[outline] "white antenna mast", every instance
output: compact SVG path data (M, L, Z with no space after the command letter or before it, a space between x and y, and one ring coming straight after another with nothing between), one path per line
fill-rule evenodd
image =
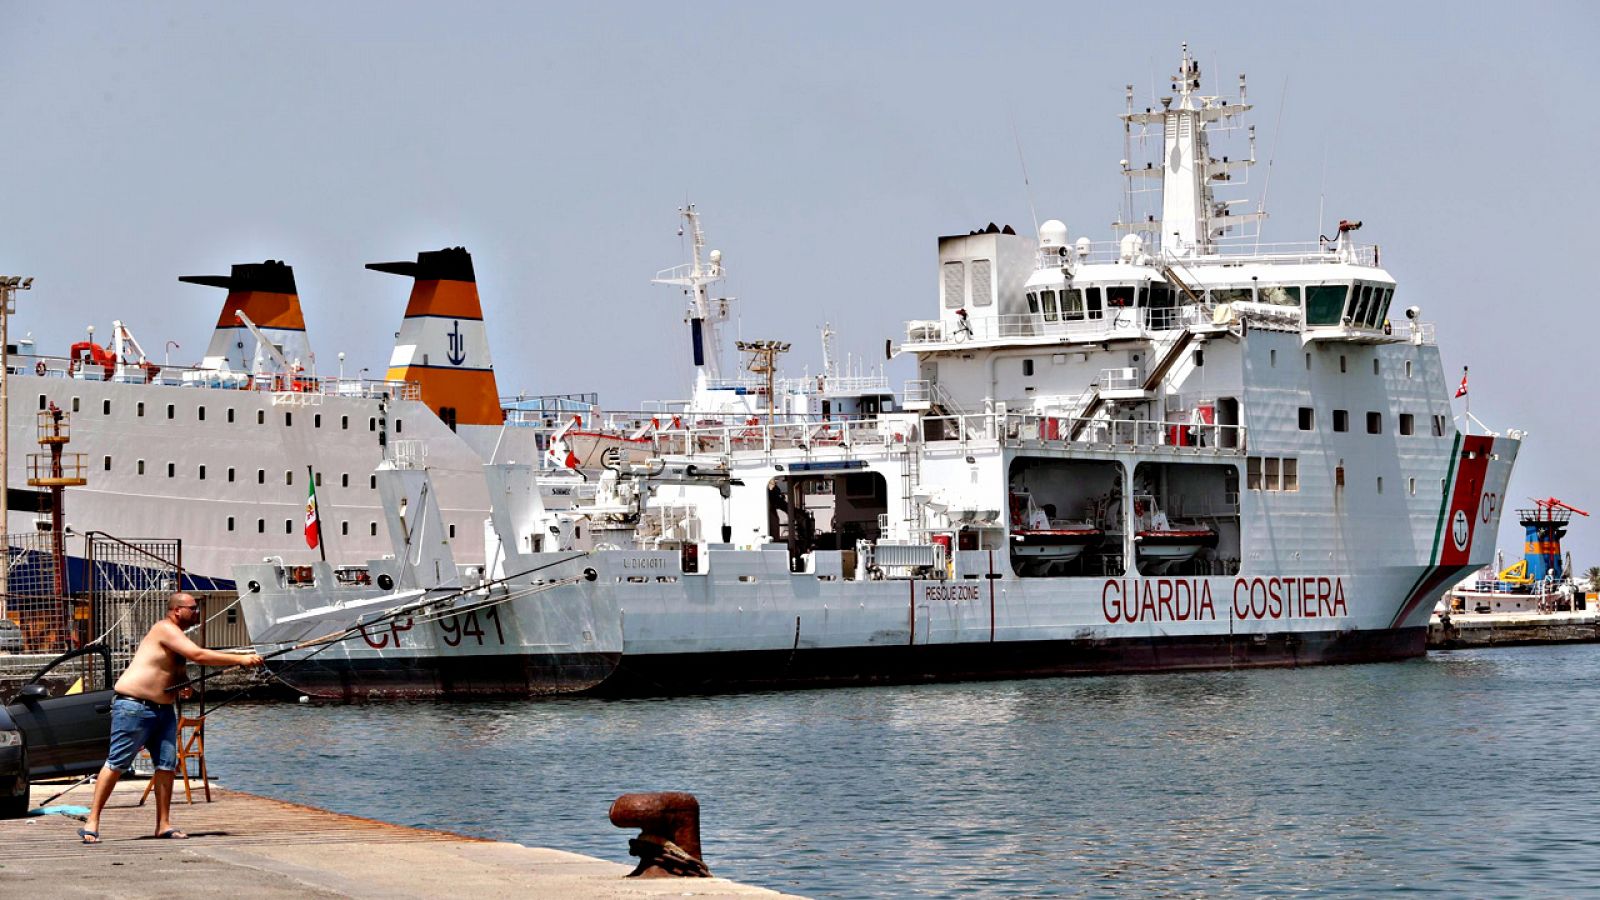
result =
M1015 143L1024 180L1025 191L1034 228L1034 234L1037 235L1039 231L1039 223L1031 190L1031 185L1028 175L1019 134L1015 122L1014 111L1008 105L1008 115Z

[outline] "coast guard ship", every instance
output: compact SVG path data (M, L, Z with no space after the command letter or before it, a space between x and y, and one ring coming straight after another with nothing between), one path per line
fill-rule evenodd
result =
M487 465L493 510L483 555L459 563L452 542L403 547L408 588L442 597L428 616L373 620L365 639L276 658L277 672L306 691L333 696L545 692L554 682L524 674L558 667L575 648L602 646L602 662L568 684L601 692L646 694L761 687L1396 660L1424 654L1429 613L1447 585L1489 561L1521 433L1467 433L1457 426L1433 328L1380 264L1378 247L1355 244L1356 221L1309 245L1259 245L1260 209L1249 213L1218 193L1242 182L1255 153L1221 154L1218 143L1239 131L1245 101L1202 95L1200 68L1185 48L1168 97L1121 115L1129 144L1154 147L1151 163L1122 162L1131 203L1111 242L1098 243L1050 220L1031 239L994 226L938 240L936 316L910 322L898 350L916 356L918 372L897 403L847 415L782 416L774 407L672 422L629 435L648 446L643 461L613 456L558 510L536 486L585 477L524 463ZM276 564L241 567L242 601L252 634L284 636L354 605L383 610L395 597L336 585L329 566L297 584ZM428 472L411 466L405 504L418 511ZM1142 196L1160 202L1146 215L1133 207Z

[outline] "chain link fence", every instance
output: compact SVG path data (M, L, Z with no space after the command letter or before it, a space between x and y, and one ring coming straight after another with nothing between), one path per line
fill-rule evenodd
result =
M0 678L26 677L63 652L93 642L102 642L112 650L114 678L122 672L149 627L166 614L167 595L178 589L182 576L181 541L174 539L120 539L99 531L81 535L82 556L73 556L67 547L56 548L49 532L9 534L4 579L0 587L3 614L0 618ZM83 676L85 691L110 687L99 683L105 675L88 658L64 677Z

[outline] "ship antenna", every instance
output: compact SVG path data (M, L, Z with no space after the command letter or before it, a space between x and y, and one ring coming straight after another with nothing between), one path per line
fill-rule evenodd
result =
M1264 214L1266 208L1276 151L1279 145L1282 119L1286 101L1289 79L1286 74L1280 100L1280 106L1274 128L1272 152L1269 156L1260 203L1260 208ZM1259 252L1262 236L1260 227L1258 226L1256 238L1256 251ZM1321 224L1319 212L1318 231L1320 235Z
M1008 105L1008 115L1018 155L1024 182L1025 191L1033 223L1035 236L1039 231L1039 224L1031 191L1031 185L1028 175L1019 134L1015 123L1014 109Z

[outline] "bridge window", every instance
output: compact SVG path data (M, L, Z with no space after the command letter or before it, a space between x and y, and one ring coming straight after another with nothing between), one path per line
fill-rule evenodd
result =
M1136 304L1138 292L1134 286L1117 285L1105 288L1107 305L1122 308L1132 307Z
M1210 293L1212 303L1217 305L1241 302L1252 302L1254 298L1252 288L1246 287L1242 288L1228 288L1212 289Z
M1045 290L1040 293L1040 305L1045 321L1050 322L1056 322L1060 319L1057 294L1056 290Z
M1098 287L1089 287L1084 290L1086 318L1092 320L1098 320L1104 318L1104 305L1102 293L1102 289Z
M1306 287L1306 321L1308 325L1339 325L1350 290L1350 285L1317 285Z
M960 261L948 261L943 264L942 272L943 298L943 305L945 309L957 309L963 307L965 300L965 264Z
M1301 289L1298 285L1267 285L1258 287L1257 301L1274 305L1298 307L1300 305Z

